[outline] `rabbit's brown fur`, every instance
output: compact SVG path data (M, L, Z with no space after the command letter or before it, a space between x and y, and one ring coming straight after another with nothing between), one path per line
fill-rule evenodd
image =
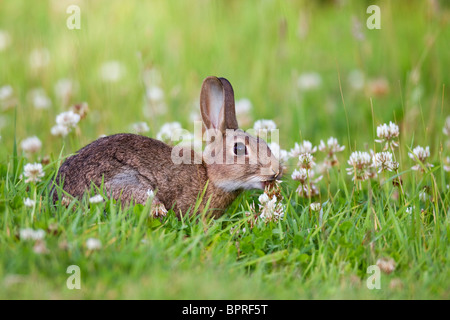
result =
M76 197L81 197L92 184L99 186L103 183L107 194L126 203L133 200L138 203L146 203L149 189L156 191L155 201L161 203L168 209L173 208L177 215L188 212L192 213L197 200L207 185L206 191L199 208L200 213L210 198L209 210L212 215L219 217L243 189L263 188L266 181L274 180L281 175L279 164L264 141L253 137L238 129L235 115L233 89L225 78L208 77L204 82L201 95L201 110L205 127L225 138L221 141L208 143L216 152L223 153L223 160L230 156L235 158L231 164L213 162L208 164L204 161L209 159L204 154L201 163L187 163L175 164L172 160L173 147L155 139L133 134L118 134L98 139L80 150L63 163L58 173L57 182L61 183L65 191ZM245 155L238 156L231 152L238 142L246 143ZM181 152L187 152L194 160L194 150L182 149ZM258 150L268 150L262 156ZM53 197L57 201L57 191Z

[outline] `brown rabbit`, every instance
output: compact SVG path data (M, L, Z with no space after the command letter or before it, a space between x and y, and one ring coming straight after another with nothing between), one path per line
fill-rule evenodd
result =
M263 189L265 185L281 176L281 168L279 162L271 152L265 141L250 135L239 129L235 113L234 94L231 84L225 78L209 77L203 81L200 100L200 105L203 122L208 137L205 150L200 157L200 161L187 163L176 163L172 156L176 154L192 160L196 154L191 149L177 149L157 140L135 134L118 134L101 138L84 147L64 162L59 169L56 181L62 184L64 191L76 197L82 197L92 184L99 186L103 183L107 194L125 203L134 202L143 204L147 201L149 190L155 191L154 203L163 204L167 210L172 208L177 215L188 213L193 215L193 209L199 196L207 187L199 208L201 213L210 198L209 213L216 217L220 217L242 190L249 189ZM54 201L58 198L57 192L54 192Z

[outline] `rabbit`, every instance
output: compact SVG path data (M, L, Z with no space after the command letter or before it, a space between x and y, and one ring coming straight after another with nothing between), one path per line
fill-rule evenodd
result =
M139 135L123 133L100 138L79 150L75 155L69 157L60 167L56 179L64 191L73 196L80 198L94 184L98 186L104 185L106 194L125 203L135 202L145 204L149 196L149 191L154 191L153 203L163 205L166 210L172 209L178 217L187 213L192 215L199 196L205 191L197 212L203 212L209 199L208 213L215 218L222 216L227 208L243 190L254 189L262 189L270 183L280 178L282 174L282 167L264 140L250 135L239 128L235 113L234 90L227 79L210 76L203 81L200 97L200 108L203 124L208 137L205 149L198 163L174 163L172 156L175 148L155 139ZM196 154L190 149L179 149L179 154L192 159ZM54 192L54 201L58 200L57 192Z

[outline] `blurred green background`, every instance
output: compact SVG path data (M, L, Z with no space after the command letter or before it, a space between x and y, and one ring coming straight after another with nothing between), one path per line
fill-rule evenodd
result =
M434 152L438 146L443 119L448 113L448 95L444 94L444 86L449 83L450 48L449 5L443 1L147 1L56 1L1 1L0 6L0 29L9 33L9 45L0 52L0 86L11 85L18 100L17 135L19 140L35 134L43 141L44 153L59 152L63 142L49 133L57 115L73 104L85 101L89 104L90 114L80 125L79 137L72 147L77 149L102 134L130 131L130 123L146 120L150 125L150 136L154 136L162 124L168 121L180 121L185 128L193 130L190 114L198 109L198 98L202 80L209 75L225 76L233 85L237 99L246 98L252 102L251 119L274 119L280 129L280 145L288 150L296 140L309 139L315 144L333 135L353 149L372 143L376 126L394 119L401 127L401 139L409 145L414 137L416 142L429 144ZM155 71L154 82L163 91L166 110L150 116L143 111L146 86L143 80L147 70ZM11 150L15 114L11 109L2 111L3 152ZM27 99L28 90L41 86L53 102L47 110L35 110ZM365 23L371 14L365 13L369 4L378 4L381 10L381 30L369 30ZM75 84L67 100L63 103L55 94L55 86L59 79L69 79ZM66 10L71 3L80 7L81 29L67 29L66 22L70 15ZM115 81L105 81L101 75L101 67L112 60L119 75ZM309 90L299 87L299 79L303 74L318 76L320 81ZM36 68L30 60L34 49L44 51L44 64Z
M272 0L252 1L166 0L162 1L0 0L0 155L3 159L1 191L0 276L0 297L7 298L196 298L346 298L414 298L448 297L448 207L449 199L445 172L441 169L439 180L444 194L440 202L419 203L419 192L429 187L434 176L411 172L407 202L397 202L388 183L365 192L357 193L343 167L351 151L373 149L377 125L394 120L400 127L399 172L409 171L413 162L407 157L408 147L429 145L435 169L439 167L437 159L449 153L442 130L446 117L450 115L448 93L450 57L450 2L434 0L421 1L278 1ZM145 211L137 206L117 215L109 202L104 204L114 214L103 216L103 208L81 203L75 213L61 206L53 208L46 197L45 187L53 172L47 169L47 181L39 184L37 209L24 207L23 198L34 196L29 184L18 182L12 170L14 134L18 143L27 137L36 135L43 143L39 153L19 160L18 172L26 161L34 162L47 155L57 159L64 145L63 156L73 152L101 135L134 131L132 124L145 121L151 129L143 134L154 137L164 123L178 120L187 130L193 130L192 120L199 111L198 100L203 79L211 75L225 77L233 84L236 100L249 99L253 108L237 116L242 128L249 129L257 119L273 119L280 128L280 147L288 150L305 138L315 145L333 135L347 148L339 157L343 168L331 172L332 186L320 201L327 201L323 228L309 209L309 199L299 199L292 188L285 221L255 228L242 238L231 233L231 228L246 225L243 217L255 193L245 195L231 207L224 220L213 221L206 232L200 223L186 224L171 216L160 228L150 218L143 227L139 215ZM366 267L385 255L395 258L398 270L384 281L395 280L393 287L382 291L368 291L365 285ZM64 139L50 134L57 115L82 102L88 102L89 111L76 130ZM47 229L48 253L35 255L32 245L18 238L19 231L26 227ZM65 287L67 264L79 263L86 277L84 292L68 291ZM366 25L368 5L377 4L381 11L381 30L369 30ZM65 11L71 4L80 7L81 29L70 30L66 23L71 14ZM93 255L83 244L88 237L100 237L105 248ZM374 224L371 211L380 222ZM40 89L38 104L35 89ZM29 214L36 209L35 220Z

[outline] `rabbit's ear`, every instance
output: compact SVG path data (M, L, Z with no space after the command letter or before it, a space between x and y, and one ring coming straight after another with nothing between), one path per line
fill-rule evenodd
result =
M235 113L234 94L231 84L225 78L209 77L204 80L202 87L200 99L200 107L203 121L207 129L216 129L225 132L226 129L238 129L238 126Z
M219 78L222 84L224 92L225 97L224 102L224 110L226 126L226 129L235 129L235 130L239 128L235 112L235 107L234 92L231 84L227 79L223 78Z

